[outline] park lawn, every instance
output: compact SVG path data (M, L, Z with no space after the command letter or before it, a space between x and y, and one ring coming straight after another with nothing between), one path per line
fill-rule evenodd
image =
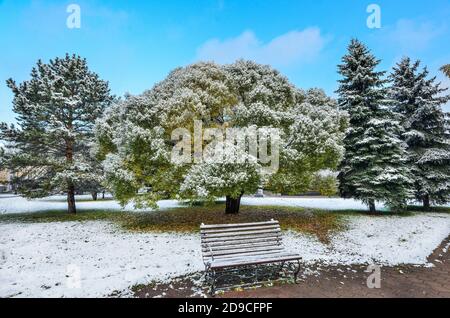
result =
M239 215L225 215L223 203L203 206L187 206L161 211L139 212L129 212L105 210L81 211L74 216L61 211L51 211L21 214L0 215L0 222L47 223L51 222L90 221L108 221L116 223L126 230L134 232L154 232L161 233L165 232L190 233L197 233L201 224L241 223L265 221L272 219L278 220L283 230L290 230L315 236L324 243L328 243L333 234L345 230L348 216L366 214L366 212L353 210L341 211L333 211L296 207L268 206L242 206ZM411 207L411 211L396 215L410 216L416 211L422 211L418 208ZM434 208L432 212L450 213L450 208ZM381 217L394 214L384 212Z
M225 206L221 204L217 204L212 206L192 207L177 208L172 210L138 215L133 215L125 220L123 224L125 228L135 231L178 232L198 232L201 224L243 223L254 222L262 222L274 219L279 221L283 230L290 230L317 236L321 241L327 241L330 234L344 229L345 221L342 213L336 213L311 209L294 207L252 206L242 206L238 215L225 215L224 210Z
M50 211L33 213L0 215L0 222L47 223L51 222L90 221L110 221L118 224L127 230L134 232L167 232L190 233L198 232L201 224L236 223L267 221L271 219L279 220L283 230L291 230L316 236L322 241L327 241L330 234L344 229L345 225L344 215L353 212L345 212L339 213L313 209L295 207L265 206L242 206L239 215L225 215L223 203L204 206L187 206L162 211L144 212L126 212L105 210L87 211L80 211L74 216L61 211Z

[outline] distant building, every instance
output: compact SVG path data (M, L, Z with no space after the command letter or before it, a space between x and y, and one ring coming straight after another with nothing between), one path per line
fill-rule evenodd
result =
M5 171L0 171L0 193L5 192L7 191L8 177L7 172Z
M9 171L5 170L0 170L0 193L5 192L11 192L13 189L11 182L12 180L12 175Z

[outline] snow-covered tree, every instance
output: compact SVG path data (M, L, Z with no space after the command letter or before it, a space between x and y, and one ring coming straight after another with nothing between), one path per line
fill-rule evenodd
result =
M19 192L29 198L42 197L52 193L63 191L67 193L68 213L76 213L75 192L78 186L99 178L98 173L90 155L90 144L94 141L93 128L94 124L112 100L107 82L100 79L98 75L89 70L86 60L78 56L71 56L67 55L63 58L52 59L48 64L38 61L37 66L31 70L31 79L18 85L11 78L7 83L14 95L13 110L16 114L17 126L3 123L1 127L1 137L11 149L6 159L6 165L15 173Z
M419 70L420 61L412 62L407 56L397 64L390 76L392 84L390 88L390 97L393 101L393 109L399 116L404 129L403 138L408 146L408 163L413 173L415 195L416 199L423 202L425 208L430 208L430 202L443 203L450 201L450 142L446 133L446 119L442 107L450 98L441 94L447 89L441 88L440 84L436 82L436 77L428 78L429 73L426 68Z
M123 204L133 200L137 205L154 205L159 198L165 197L210 200L226 196L226 213L238 213L241 195L255 193L260 186L295 190L308 185L306 180L296 180L295 175L304 177L321 169L335 167L343 152L341 141L345 124L345 116L338 110L327 105L312 105L305 93L295 88L287 79L272 68L249 61L239 61L233 64L222 66L211 63L199 63L175 70L163 81L139 96L130 96L122 102L111 107L96 126L100 152L105 159L104 164L109 185ZM274 131L278 133L268 139L268 153L273 154L272 141L277 141L280 147L279 168L270 172L261 160L261 153L251 153L248 136L256 131L259 146L263 140L261 136ZM193 159L179 162L172 160L173 147ZM228 138L228 133L241 129L235 139L223 138L217 135L210 139L211 128ZM188 138L184 148L176 148L183 136ZM199 130L195 127L200 128L200 145L192 141ZM151 187L151 191L137 194L142 187ZM203 157L197 153L199 146L204 150ZM183 133L173 136L173 132L181 128ZM322 91L322 99L330 102Z
M339 72L343 77L340 81L340 86L337 92L339 96L339 106L348 112L350 119L350 126L346 134L344 141L346 153L340 167L339 182L340 194L345 198L354 198L368 204L371 214L376 212L375 201L381 201L394 208L399 208L404 206L410 194L410 180L409 170L406 164L406 156L405 145L400 139L401 127L386 107L386 91L384 87L386 82L383 78L384 73L375 70L380 61L375 58L364 44L355 39L351 42L339 68Z

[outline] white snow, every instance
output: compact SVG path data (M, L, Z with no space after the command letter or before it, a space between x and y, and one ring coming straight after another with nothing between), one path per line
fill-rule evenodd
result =
M328 198L285 197L267 197L263 198L247 197L243 197L241 203L245 205L253 206L257 205L274 206L292 206L333 210L367 210L366 206L360 202L352 199ZM60 195L36 200L28 200L19 196L9 195L0 195L0 214L7 214L28 213L46 211L61 210L63 211L67 209L67 205L65 197ZM77 209L81 211L84 210L108 210L119 211L123 210L118 202L113 200L100 200L96 201L77 201ZM179 202L175 200L163 200L158 202L158 206L162 210L181 206ZM149 210L135 210L132 204L125 206L125 211L147 211ZM77 196L77 200L87 200L91 196ZM380 204L379 208L383 208Z
M362 202L351 199L312 197L266 197L262 198L252 197L242 197L241 205L256 206L285 206L332 210L332 211L347 210L367 210L367 207ZM57 195L41 199L29 200L21 197L8 194L0 194L0 214L9 214L28 213L59 210L63 211L67 210L67 205L65 196L61 195ZM89 195L77 196L77 209L81 211L88 210L134 211L139 212L152 210L146 209L134 209L133 204L129 204L123 209L117 201L113 200L83 201L91 199ZM178 200L160 200L157 204L161 210L179 207L183 206ZM386 209L381 203L376 205L379 210ZM445 205L450 207L450 204Z
M266 197L262 198L248 197L244 197L241 202L243 205L260 206L284 206L299 207L320 209L335 210L367 210L367 206L362 203L362 202L351 199L331 198L319 198L297 197ZM379 205L380 210L385 208L381 205Z
M47 198L32 200L28 200L19 196L8 195L0 196L0 214L8 214L29 213L38 212L59 210L63 211L67 210L67 203L64 196L52 196ZM77 201L76 205L78 210L82 211L85 210L106 210L119 211L123 210L130 211L144 211L142 210L136 210L132 204L127 205L124 210L116 200L99 200L97 201ZM166 209L180 206L177 200L165 200L158 202L160 209ZM76 196L77 200L84 200L89 199L90 196Z
M198 235L128 233L107 222L69 222L65 223L33 224L0 224L0 297L90 297L107 296L116 290L125 291L132 285L170 278L192 272L203 270L200 251L200 241ZM382 265L413 264L425 265L428 257L450 233L450 214L418 214L410 217L388 217L348 216L349 224L347 230L333 237L329 245L325 245L313 237L291 232L285 234L285 244L288 250L301 254L310 267L314 269L313 263L320 262L331 264L378 264ZM76 277L78 273L80 278L80 288L72 288L78 287Z
M314 237L309 237L290 232L285 237L285 243L291 249L302 255L305 262L313 263L318 261L333 265L341 264L345 265L356 264L372 264L393 266L400 264L409 264L426 265L428 256L450 235L450 214L430 214L418 214L408 217L395 216L385 217L356 216L348 217L349 224L347 230L335 235L328 246L322 243Z
M116 290L122 291L139 282L148 282L154 279L162 280L167 277L174 276L202 269L199 238L194 235L164 234L137 234L121 231L113 225L103 222L30 224L0 224L0 297L97 297L106 296ZM76 281L78 274L80 279L80 286Z

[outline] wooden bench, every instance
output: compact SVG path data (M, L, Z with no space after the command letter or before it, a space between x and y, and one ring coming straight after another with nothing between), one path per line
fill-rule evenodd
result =
M256 267L265 264L281 264L281 270L286 263L290 267L296 264L293 269L295 282L297 282L297 277L300 270L300 256L286 251L282 244L282 235L280 226L278 221L272 220L267 222L237 224L201 225L201 235L202 255L205 266L205 276L211 287L210 292L214 295L216 288L216 282L218 277L225 272L225 275L231 275L225 271L233 268L248 267Z

